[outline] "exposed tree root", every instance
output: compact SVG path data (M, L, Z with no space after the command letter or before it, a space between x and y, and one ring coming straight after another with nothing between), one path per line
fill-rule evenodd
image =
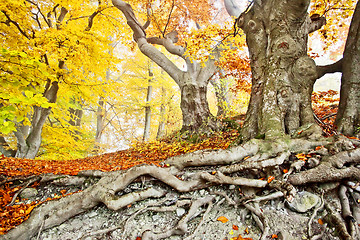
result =
M167 238L174 235L183 235L187 232L188 226L188 221L191 220L201 206L208 204L209 204L214 200L214 196L207 196L205 197L197 200L192 203L190 208L187 214L178 222L177 226L173 227L169 230L165 232L161 233L155 233L150 230L144 232L142 236L142 240L151 240L162 239Z
M29 239L44 230L60 224L72 217L88 210L103 202L108 209L117 211L136 202L151 198L163 198L154 205L149 205L134 212L126 222L122 222L113 227L96 231L85 236L104 234L122 228L124 234L128 231L127 223L141 213L148 211L174 211L181 206L190 205L188 212L181 218L177 225L166 231L158 233L149 230L142 233L142 239L161 239L176 235L186 235L189 240L196 235L201 225L205 222L206 216L213 208L214 194L224 197L218 204L226 200L229 206L242 205L252 213L257 224L262 231L261 240L268 236L270 227L266 218L260 209L259 202L284 197L290 202L296 193L295 185L303 185L316 182L320 183L345 179L360 180L360 169L353 165L360 163L360 149L353 149L353 145L340 144L328 147L329 152L338 152L331 156L324 156L320 160L320 155L312 156L317 159L316 163L306 162L294 159L294 152L304 151L309 152L318 146L329 142L315 142L299 139L285 141L271 142L259 140L250 141L244 145L226 150L206 151L201 151L169 159L164 162L164 166L171 166L163 168L152 165L139 165L127 170L107 173L99 171L84 171L73 177L50 175L41 176L41 181L46 182L51 181L55 184L63 185L82 184L87 177L96 178L100 180L81 192L73 194L63 198L45 203L34 209L28 220L0 237L0 239ZM243 186L250 189L276 189L276 192L263 196L242 197L233 199L223 191L211 190L203 197L196 199L180 199L172 197L167 194L170 187L179 193L185 193L207 188L217 185L228 185ZM357 225L354 221L346 191L346 187L342 186L339 193L342 200L343 216L336 213L331 207L327 206L329 222L333 222L340 226L338 231L344 240L359 236ZM288 174L276 176L278 180L263 180L257 179L256 173L267 173L281 165L291 165ZM122 191L130 184L140 179L145 187L147 181L153 181L152 186L139 189L133 189L129 192ZM189 232L188 222L199 214L203 214L200 223L192 233ZM308 235L314 240L321 235L313 235L310 225L320 207L318 207L309 221ZM199 207L208 206L206 211L198 212ZM256 169L252 176L248 173L243 172ZM352 183L354 190L357 188L356 183ZM303 168L311 168L305 172Z
M343 179L353 179L360 180L360 169L356 167L351 166L344 168L345 164L354 163L360 163L360 148L351 150L338 153L332 156L326 157L322 160L321 164L314 168L309 170L305 171L289 176L288 180L291 184L296 185L300 185L317 182L322 182L339 181Z

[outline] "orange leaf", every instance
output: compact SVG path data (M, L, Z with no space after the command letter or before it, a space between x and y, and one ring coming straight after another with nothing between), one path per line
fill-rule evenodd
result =
M276 178L273 176L269 176L267 180L268 183L270 183Z
M299 160L306 161L307 159L307 158L304 153L300 153L296 155L295 155Z
M249 230L247 226L246 229L243 231L247 234L249 234Z
M237 238L237 240L254 240L251 238L243 238L240 234Z
M322 225L324 224L323 220L320 218L319 217L318 222L321 226Z
M283 169L283 173L288 173L289 170L287 169Z
M239 229L237 225L234 225L232 226L233 230L238 230Z
M221 216L217 218L217 221L219 221L223 223L229 222L228 221L228 219L226 217L222 216Z
M136 240L141 240L141 237L136 237Z
M274 234L272 234L272 239L277 239L278 237L278 235Z

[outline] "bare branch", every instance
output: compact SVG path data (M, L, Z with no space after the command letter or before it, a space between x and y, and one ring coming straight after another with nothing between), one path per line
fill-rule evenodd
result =
M15 25L21 34L28 39L30 39L30 38L26 33L20 26L17 22L11 19L9 15L8 15L6 11L2 10L1 12L5 15L9 22Z
M341 59L336 62L332 64L323 66L317 66L317 72L318 76L316 77L320 78L326 74L330 73L341 72L342 72L343 59Z
M311 22L309 26L308 31L309 34L322 28L322 26L326 25L326 18L322 16L318 16L318 14L314 14L310 17L311 21Z
M178 82L183 72L171 61L162 53L148 42L146 38L146 34L142 26L136 18L131 5L121 0L112 0L114 6L118 8L124 15L127 21L127 23L132 30L134 34L134 40L136 41L141 52L155 62L159 66L165 70L176 82Z
M60 29L60 26L63 21L65 17L68 12L68 10L66 8L62 7L61 10L59 18L58 16L56 27L57 25L57 29Z

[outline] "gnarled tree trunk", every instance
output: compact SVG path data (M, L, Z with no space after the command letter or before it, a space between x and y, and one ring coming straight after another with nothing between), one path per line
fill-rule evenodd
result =
M280 1L270 0L268 1L256 1L248 12L241 14L237 21L237 25L244 30L250 55L252 74L252 89L250 102L242 133L245 140L259 136L269 139L296 133L299 128L311 128L311 131L320 130L315 124L311 104L311 95L314 83L317 78L316 64L307 54L307 35L321 26L318 22L312 22L307 13L310 0L286 0Z
M195 61L191 61L185 54L185 47L175 45L178 39L176 30L164 35L164 37L147 37L145 30L150 23L140 24L134 13L131 5L121 0L112 0L113 4L124 14L128 24L134 33L134 38L141 52L153 61L165 71L177 84L181 90L181 107L183 118L183 123L182 132L197 133L206 132L210 130L216 130L218 127L215 119L211 114L209 110L206 96L207 86L210 80L218 70L213 58L206 62L204 67L200 67L199 63ZM185 61L187 71L180 70L169 58L152 45L162 45L168 52L181 58Z
M352 20L343 56L342 67L342 73L340 97L339 109L337 114L336 123L338 131L346 135L352 136L357 133L359 133L360 121L360 4L358 1Z

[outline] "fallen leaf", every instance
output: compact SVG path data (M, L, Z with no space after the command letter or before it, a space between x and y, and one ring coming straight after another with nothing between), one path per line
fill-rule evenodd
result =
M307 158L304 153L300 153L295 155L299 160L306 161L307 159Z
M254 240L251 238L244 238L240 235L239 235L236 240Z
M249 234L249 230L247 226L246 229L243 231L247 234Z
M228 219L226 217L222 216L221 216L217 218L217 221L219 221L223 223L229 222L228 221Z
M283 169L283 173L288 173L289 170L287 169Z
M321 226L322 225L324 224L323 220L320 218L319 217L318 222Z
M272 234L272 239L277 239L278 237L278 235L274 234Z
M234 225L232 226L233 230L238 230L239 229L237 225Z
M268 183L270 183L276 178L273 176L269 176L267 180Z

